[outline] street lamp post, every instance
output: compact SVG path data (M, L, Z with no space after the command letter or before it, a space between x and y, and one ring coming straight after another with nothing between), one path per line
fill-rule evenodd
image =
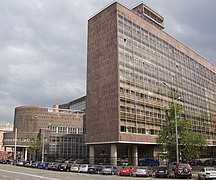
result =
M44 133L43 131L42 138L42 164L44 161L44 148L45 150L44 143Z
M44 162L45 148L45 134L46 130L50 130L47 128L41 128L42 138L42 149L41 158L42 164ZM43 133L42 131L43 129Z
M14 157L13 166L16 161L16 157L17 151L16 153L17 149L16 151L17 145L17 128L15 128L15 134L14 132L15 138L14 139L15 143L14 148Z
M178 125L177 118L176 107L176 103L174 101L174 94L172 94L172 98L174 109L174 113L175 127L176 142L176 159L177 165L179 162L179 150L178 135ZM167 86L171 91L173 91L172 87L170 88L164 81L163 84ZM178 97L175 99L179 99L182 97ZM173 84L173 80L172 78L172 82Z
M178 137L178 125L177 120L176 109L176 105L173 100L174 106L174 111L175 125L176 139L176 160L178 165L179 161L179 152Z

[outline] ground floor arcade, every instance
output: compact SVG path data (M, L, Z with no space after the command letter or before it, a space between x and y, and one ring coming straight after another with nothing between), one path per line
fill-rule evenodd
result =
M135 165L134 166L138 165L138 160L142 158L154 158L162 160L160 157L160 151L157 145L155 144L146 144L144 145L136 144L116 143L112 143L108 144L89 144L89 160L90 164L99 163L106 163L114 165L119 165L125 162L126 162L131 165Z

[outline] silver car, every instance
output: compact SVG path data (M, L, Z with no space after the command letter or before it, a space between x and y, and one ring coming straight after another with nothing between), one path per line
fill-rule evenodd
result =
M105 166L102 170L102 174L105 175L117 175L119 171L117 167L115 166Z
M198 171L198 179L205 179L203 180L208 179L215 179L216 177L216 168L212 167L203 167L200 171L199 173Z
M149 167L145 166L139 166L141 167L136 167L135 166L133 175L136 176L144 176L148 177L152 176L153 172Z

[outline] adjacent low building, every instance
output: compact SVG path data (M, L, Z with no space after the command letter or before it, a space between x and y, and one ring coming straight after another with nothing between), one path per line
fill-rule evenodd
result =
M0 124L0 159L6 159L10 158L10 157L12 154L12 150L11 148L7 148L7 152L6 149L3 144L3 139L4 133L8 133L13 131L13 125L8 123L3 123L5 124Z
M44 108L36 106L20 106L15 108L14 123L14 129L12 133L4 133L4 145L6 148L10 147L16 150L17 158L28 159L28 147L30 147L30 142L33 137L38 137L41 141L42 146L38 151L36 159L41 160L44 158L44 160L54 160L59 158L63 159L67 159L86 158L87 154L87 147L85 144L85 129L83 125L84 123L84 114L82 111L70 109L60 109L57 104L54 108ZM17 134L15 133L17 129Z

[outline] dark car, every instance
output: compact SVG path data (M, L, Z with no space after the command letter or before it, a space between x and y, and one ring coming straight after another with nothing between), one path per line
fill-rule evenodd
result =
M0 164L7 164L7 160L1 159L0 160Z
M49 163L47 162L42 162L44 163L40 163L38 166L39 169L47 169Z
M175 176L175 178L184 177L190 178L191 180L192 174L192 170L191 166L187 163L180 163L176 166L174 174Z
M57 163L53 165L52 170L57 171L61 170L60 169L60 166L64 163Z
M171 175L171 168L170 170L169 166L163 165L159 166L156 168L155 174L155 177L170 177Z
M93 165L88 168L88 173L96 174L100 174L102 172L103 166L99 165Z
M38 168L38 166L43 162L39 161L35 161L37 162L32 163L31 167L34 168Z
M70 171L71 167L71 164L69 163L64 163L60 165L59 168L60 171Z

